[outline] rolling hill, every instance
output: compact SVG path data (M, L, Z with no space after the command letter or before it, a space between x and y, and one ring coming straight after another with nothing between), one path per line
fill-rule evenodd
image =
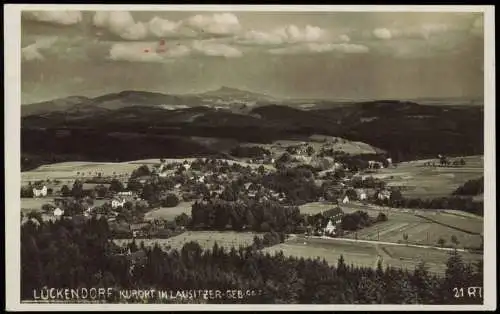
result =
M191 141L190 137L203 137L228 139L240 142L267 143L284 139L296 139L303 140L314 134L319 134L340 137L353 141L363 142L387 151L396 160L434 158L437 154L460 155L479 155L483 153L483 106L423 105L415 102L386 100L342 104L334 102L327 106L328 101L323 101L322 107L302 109L296 106L288 106L284 100L274 102L262 100L268 96L227 88L200 94L176 96L136 91L126 91L93 98L75 97L23 106L22 127L22 153L34 160L49 160L66 161L69 156L78 160L99 161L123 161L156 157L160 155L167 157L187 157L198 154L218 154L217 149ZM254 104L243 107L236 100ZM226 105L221 106L217 99L226 101ZM168 101L171 107L165 108Z

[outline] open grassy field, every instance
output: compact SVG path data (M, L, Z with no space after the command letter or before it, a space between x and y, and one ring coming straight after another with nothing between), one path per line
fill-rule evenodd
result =
M49 197L46 197L42 198L21 198L21 210L24 212L28 212L34 210L41 210L41 207L45 204L50 204L55 206L54 199L55 198Z
M350 141L342 138L322 135L312 135L311 137L303 139L305 141L295 140L280 140L276 141L271 144L267 144L245 143L240 145L245 146L259 146L268 149L272 154L276 158L285 152L287 147L299 145L307 145L312 147L316 152L320 151L322 147L331 148L337 151L342 151L348 154L356 155L359 154L369 154L381 152L381 150L366 143Z
M252 244L254 236L256 235L260 237L264 235L256 233L248 232L235 232L229 231L225 232L211 231L188 231L179 235L166 239L139 239L135 241L138 245L142 240L146 246L153 246L156 242L163 248L181 249L185 243L193 241L198 242L203 249L211 249L215 243L229 250L231 247L248 246ZM133 241L129 239L115 239L114 242L119 245L125 245L123 244Z
M145 214L145 220L149 220L156 219L160 218L168 220L172 220L183 213L188 214L186 215L191 216L191 210L193 202L181 202L178 206L169 208L163 207L158 208L151 211Z
M425 167L424 163L431 160L421 160L399 163L396 168L387 168L378 170L376 174L373 174L373 177L381 179L387 182L389 186L405 186L402 192L404 196L408 197L429 198L448 196L457 188L469 180L478 178L484 175L484 165L483 156L468 156L464 158L466 165L457 167Z
M40 166L35 169L21 173L21 184L24 185L31 181L32 182L40 180L60 180L61 182L59 186L66 184L72 184L76 178L90 178L96 176L96 172L101 172L103 176L112 176L115 174L120 178L125 180L131 172L139 167L139 165L130 163L110 163L88 162L64 162Z
M348 204L342 204L341 207L345 214L360 210L367 212L370 216L375 217L381 212L385 213L388 217L388 221L376 224L370 227L361 230L357 232L358 239L383 241L390 242L404 242L403 237L404 233L408 234L408 242L416 244L429 245L437 246L437 241L442 237L446 242L446 247L451 245L451 237L454 235L459 241L459 247L478 247L481 243L481 239L480 235L483 231L483 221L482 217L473 215L461 215L440 210L434 210L430 211L387 208L352 202ZM348 238L355 238L356 234L345 235Z
M281 251L288 256L325 259L330 265L336 265L341 255L344 257L346 263L366 267L376 267L378 260L381 260L383 266L390 266L412 270L421 261L425 261L430 271L438 274L442 274L446 268L445 264L449 256L447 252L435 249L428 249L402 246L380 245L370 243L346 242L297 236L289 239L284 243L263 249L271 253ZM466 253L459 253L467 262L477 261L482 259L481 255Z

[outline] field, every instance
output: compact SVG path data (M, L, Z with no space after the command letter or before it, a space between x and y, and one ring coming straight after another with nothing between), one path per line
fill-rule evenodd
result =
M54 199L55 198L50 197L47 197L43 198L21 198L21 210L24 212L28 212L34 210L41 210L41 207L45 204L50 204L55 206Z
M198 242L203 249L211 249L215 243L229 250L231 247L248 246L252 244L254 235L263 236L259 234L250 232L234 232L230 231L226 232L210 231L188 231L179 235L166 239L137 239L135 243L139 244L142 240L146 246L153 246L156 242L163 248L181 249L185 243L192 241ZM121 245L133 241L129 239L115 239L114 242L119 245Z
M469 156L464 158L466 165L457 167L425 167L424 163L431 160L422 160L399 163L396 168L390 168L380 169L373 177L381 179L387 182L389 186L403 186L406 188L402 190L403 196L409 197L428 198L448 196L457 188L469 180L478 178L484 175L484 165L483 156Z
M123 163L110 163L88 162L64 162L40 166L33 170L22 172L21 175L22 185L27 185L30 181L32 182L40 180L59 180L62 182L58 185L67 184L72 184L76 178L90 178L96 176L96 172L101 172L103 176L113 176L115 173L119 178L124 177L128 177L133 170L137 169L139 165L132 163L125 162ZM86 174L84 176L76 174L79 173L77 172ZM49 183L48 187L51 187Z
M358 210L366 211L370 216L375 217L382 211L388 216L388 221L376 224L352 234L346 235L347 238L357 238L361 240L373 240L389 242L404 242L403 235L404 233L408 234L408 243L424 245L438 246L437 242L441 237L446 241L445 246L451 246L451 237L455 236L459 242L458 247L478 247L482 241L480 235L483 229L483 219L479 216L461 216L452 212L434 210L432 211L399 209L378 207L370 205L364 205L357 203L351 203L340 206L346 214Z
M41 166L33 170L27 171L21 173L21 184L26 185L30 182L34 182L40 180L57 180L62 181L58 184L48 184L46 187L59 188L64 184L73 184L74 180L78 178L82 179L95 177L99 171L103 177L116 175L118 179L124 181L128 180L129 175L135 170L142 165L152 165L160 163L160 159L145 159L127 162L113 163L89 162L67 162L50 164ZM166 163L171 163L187 161L192 162L197 158L183 158L181 159L166 159ZM243 166L250 166L255 169L261 165L255 164L250 164L239 161L227 160L228 164L238 163ZM272 170L275 168L271 165L264 165L265 168Z
M342 151L348 154L371 154L380 152L381 150L363 142L355 142L336 137L321 135L313 135L308 138L304 138L304 141L294 140L281 140L275 141L271 144L265 144L245 143L240 145L245 146L257 146L270 150L274 158L277 158L286 151L286 148L290 146L303 145L311 146L318 153L324 145L327 148L331 148L337 151Z
M390 266L412 270L421 261L425 261L430 271L438 274L442 274L446 268L445 264L449 256L447 252L435 249L428 249L402 246L382 245L370 243L350 242L339 240L321 239L298 236L289 239L284 243L263 249L271 253L281 251L288 256L325 259L330 265L336 265L341 255L344 257L346 263L366 267L376 267L378 261L380 260L383 266ZM482 259L481 255L460 252L465 261L477 261Z
M188 214L186 215L191 216L191 210L193 202L181 202L178 206L169 208L163 207L158 208L151 211L145 214L145 220L150 220L162 218L168 220L172 220L183 213Z
M335 207L336 205L326 202L310 202L312 203L307 203L299 206L299 207L301 214L305 214L314 215L328 210Z

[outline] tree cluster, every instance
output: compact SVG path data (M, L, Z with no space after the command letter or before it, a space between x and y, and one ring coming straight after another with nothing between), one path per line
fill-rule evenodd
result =
M376 269L348 265L341 256L336 266L328 265L325 260L283 256L282 251L274 254L260 252L251 247L243 247L227 249L216 244L211 249L203 250L197 242L186 243L181 250L163 251L157 244L153 248L131 245L131 256L109 241L109 228L105 220L92 220L76 226L70 219L53 222L25 223L21 230L21 300L33 300L33 290L44 286L58 288L97 287L121 289L146 289L169 290L209 289L226 291L231 289L252 290L257 293L241 299L228 299L208 300L209 303L298 304L482 304L482 298L455 298L453 288L465 286L482 286L482 265L466 264L456 251L450 255L444 276L437 276L429 272L424 264L419 264L413 271L388 267L384 269L380 263ZM116 294L108 302L124 302L117 299ZM135 267L131 265L132 257L136 258ZM127 302L145 302L138 300L130 300Z

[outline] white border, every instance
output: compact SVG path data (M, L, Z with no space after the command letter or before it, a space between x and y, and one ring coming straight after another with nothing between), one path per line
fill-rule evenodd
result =
M4 50L5 66L4 79L6 83L4 108L5 130L5 173L6 281L6 310L56 311L129 310L149 311L162 310L214 310L218 311L235 310L359 310L396 310L415 311L438 310L463 311L480 310L496 310L496 206L495 135L495 48L494 6L479 6L417 5L410 6L366 5L353 6L345 5L334 6L308 5L80 5L60 4L54 5L18 4L5 4L4 9ZM321 12L329 11L342 12L437 12L441 11L452 12L484 12L484 30L485 54L484 79L485 147L484 151L485 181L484 235L485 239L484 248L484 305L468 306L432 305L185 305L93 304L20 304L20 225L19 221L20 187L20 86L20 37L20 15L21 10L118 10L141 11L163 10L174 11L256 11Z

